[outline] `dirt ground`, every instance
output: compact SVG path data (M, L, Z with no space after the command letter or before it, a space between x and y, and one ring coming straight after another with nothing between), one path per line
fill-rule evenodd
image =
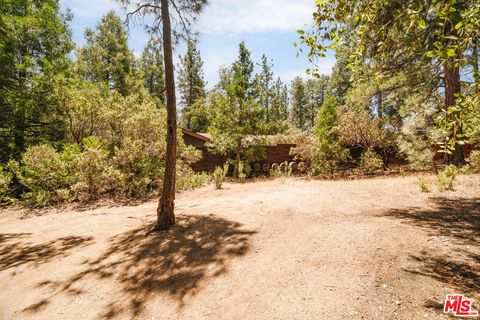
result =
M459 176L456 191L420 193L417 177L380 178L351 181L309 181L293 178L242 184L227 183L223 190L216 191L210 186L180 194L177 198L177 226L171 231L145 236L155 219L156 202L126 207L102 207L85 211L62 211L24 218L22 211L0 211L0 319L435 319L444 318L441 307L446 293L462 293L475 300L474 307L480 310L480 176Z

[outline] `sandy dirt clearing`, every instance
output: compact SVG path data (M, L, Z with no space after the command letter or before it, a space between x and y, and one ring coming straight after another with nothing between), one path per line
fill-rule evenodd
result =
M0 319L435 319L444 318L441 308L446 293L462 293L476 300L474 306L480 310L480 176L459 176L456 191L420 193L417 177L380 178L351 181L307 181L303 179L281 179L242 184L227 183L223 190L216 191L210 186L180 194L177 198L177 225L171 231L145 236L155 219L156 202L124 207L102 207L85 211L63 211L25 218L17 211L0 211Z

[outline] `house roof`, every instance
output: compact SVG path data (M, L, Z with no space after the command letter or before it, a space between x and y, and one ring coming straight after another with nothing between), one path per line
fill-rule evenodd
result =
M244 143L249 144L255 143L259 143L263 145L277 145L281 144L290 145L293 143L289 141L283 141L282 139L278 140L278 135L245 135L244 139ZM193 132L187 129L182 128L182 133L189 136L207 143L212 142L213 138L211 134L209 133Z
M189 130L185 129L182 128L182 133L203 141L206 142L210 142L211 140L211 135L207 133L196 133Z
M211 134L209 133L196 133L198 134L205 137L211 141L212 139L213 141L213 138Z

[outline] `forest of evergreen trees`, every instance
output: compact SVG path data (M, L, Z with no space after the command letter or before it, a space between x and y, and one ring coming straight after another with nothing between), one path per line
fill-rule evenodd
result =
M79 47L73 42L70 26L73 14L60 12L58 0L2 2L0 55L2 84L0 94L2 112L0 116L0 193L3 203L20 199L40 205L67 200L84 201L93 199L103 194L130 197L143 196L159 188L164 165L166 121L164 64L162 43L158 36L153 36L138 59L129 47L126 27L122 19L112 11L105 14L93 29L87 28L84 32L85 46ZM263 135L285 133L292 125L307 131L313 127L316 111L322 102L327 79L305 81L297 77L289 95L287 83L272 74L272 62L264 55L260 61L254 63L245 44L240 43L238 59L219 71L219 82L209 91L202 73L203 61L194 41L188 41L185 55L181 57L177 70L178 111L181 119L181 127L200 132L211 132L221 144L213 146L218 152L244 152L241 139L247 135ZM177 174L181 188L203 183L206 178L191 171L188 164L200 158L198 152L179 141L180 170Z
M218 71L219 81L208 89L203 74L203 61L195 42L190 40L176 70L180 126L193 131L210 133L213 137L212 151L233 158L235 166L247 166L262 155L261 141L246 141L248 137L275 135L297 144L295 156L311 165L311 174L329 174L335 172L349 158L347 147L361 147L365 152L361 163L383 168L383 151L392 149L405 156L415 169L430 168L437 152L444 152L446 164L478 166L478 152L466 159L462 149L465 144L476 145L480 140L479 82L479 10L474 1L440 1L428 6L416 1L403 7L394 3L383 6L350 6L346 0L332 0L318 4L314 17L316 25L310 30L299 30L300 50L308 48L310 60L319 63L328 50L336 52L336 64L330 76L320 75L313 69L309 78L297 77L289 84L273 74L273 61L263 54L261 61L253 61L246 44L240 42L237 59ZM75 46L70 29L71 13L60 13L58 0L26 1L2 1L0 25L0 198L2 202L14 202L20 199L38 205L67 201L88 201L103 195L123 197L141 197L159 189L165 165L166 144L165 71L162 42L158 35L153 34L140 57L136 58L128 45L126 28L121 18L112 11L103 16L94 29L85 29L83 47ZM191 172L189 164L199 159L199 152L178 140L177 189L186 188L203 183L209 177ZM387 25L389 12L406 11L411 13Z

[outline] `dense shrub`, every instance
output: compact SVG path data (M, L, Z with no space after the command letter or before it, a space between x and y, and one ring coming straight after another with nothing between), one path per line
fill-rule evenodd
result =
M251 171L251 168L249 164L245 164L245 163L241 161L237 163L236 162L237 176L240 182L245 182L246 178L247 178Z
M311 133L307 132L300 132L300 133L293 135L291 143L296 145L290 149L290 153L294 158L296 160L302 161L310 163L312 162L314 152L313 141L313 137Z
M1 165L0 168L0 203L2 203L9 202L10 198L10 190L9 188L12 177L12 174L4 169Z
M77 183L79 183L87 186L87 192L90 197L94 198L105 190L105 186L103 176L103 172L108 165L107 160L107 153L101 140L97 137L88 137L83 140L83 147L84 149L80 157L80 161L78 162Z
M477 87L473 90L466 90L467 94L463 97L461 97L461 104L463 108L472 111L467 113L466 117L465 130L465 134L469 139L471 144L476 144L480 142L480 88L477 82ZM476 151L478 155L480 151Z
M67 137L70 143L65 143L58 151L49 145L39 145L28 149L19 162L15 162L10 166L23 190L22 198L32 204L40 206L69 201L87 202L106 195L118 198L140 198L157 191L161 187L165 165L164 161L166 150L166 110L158 108L152 99L139 95L123 96L114 91L103 91L98 88L81 83L76 86L58 88L57 94L61 99L70 123L67 127ZM178 189L187 189L202 185L207 179L208 175L195 175L188 165L199 159L201 155L199 151L185 145L179 130L178 149L178 168L177 183ZM2 173L0 185L7 185L11 177Z
M474 150L476 151L472 151L469 158L470 158L470 166L473 172L478 173L480 173L480 150Z
M176 191L187 190L197 188L203 186L211 181L211 176L206 173L195 173L190 169L185 168L177 172L176 185Z
M338 134L335 132L334 127L338 120L337 115L336 101L333 96L327 95L323 104L320 109L315 126L313 142L313 154L311 164L311 169L314 174L330 174L334 173L342 162L346 160L349 151L341 145Z
M375 152L371 150L368 150L363 153L362 153L360 161L360 169L364 172L368 174L372 174L380 171L384 169L384 163L381 157Z
M227 163L222 167L218 166L214 171L212 174L212 177L215 184L215 188L217 189L221 189L222 186L226 176L228 172L229 164Z
M439 191L443 191L452 190L454 189L454 181L458 172L458 171L457 167L453 165L448 165L442 172L438 174L437 179L437 187Z
M378 118L372 118L371 112L363 107L354 107L342 106L339 110L334 132L338 135L339 140L342 145L354 146L358 146L369 149L378 148L388 148L395 145L395 133L386 128L393 128L392 124L388 123L386 119Z
M111 170L107 176L113 183L109 188L130 197L141 197L159 187L163 175L164 163L158 152L153 152L146 150L150 147L141 140L136 140L124 145L121 149L117 149L111 162L113 166L117 171Z
M14 172L20 184L27 188L27 192L23 193L22 197L28 202L35 205L45 205L50 204L56 201L57 190L68 188L71 178L68 173L67 167L60 154L52 147L48 145L40 145L29 148L24 154L20 164L11 164L10 167Z
M348 158L348 150L339 143L338 138L333 129L336 115L335 106L332 101L328 101L321 107L314 133L302 132L294 135L293 140L295 146L290 150L290 154L294 156L294 160L301 161L301 165L300 172L306 172L309 167L313 175L324 174L332 174L338 169L340 164Z
M418 181L420 190L423 192L430 192L430 188L426 181L425 177L421 176L422 177L418 177Z
M401 153L405 155L410 165L413 170L424 170L431 167L439 145L446 139L446 133L439 129L437 126L433 125L437 119L441 118L442 114L438 107L439 102L434 99L433 101L425 101L416 94L407 100L405 105L401 110L403 117L403 122L396 143Z
M63 150L59 152L49 145L41 145L30 148L23 156L21 162L12 162L8 168L17 175L17 180L25 191L22 195L23 199L32 205L41 206L70 201L87 202L107 195L119 198L141 198L157 191L161 186L164 168L164 139L160 137L155 137L163 141L153 140L147 141L142 135L137 139L132 139L130 135L126 135L117 146L113 147L105 140L99 137L91 136L83 139L80 145L75 143L64 145ZM206 174L196 174L190 169L189 164L199 159L199 152L193 148L185 146L181 140L178 147L179 153L177 172L177 190L194 188L205 184L211 178ZM7 187L12 175L0 170L0 198L8 192Z

